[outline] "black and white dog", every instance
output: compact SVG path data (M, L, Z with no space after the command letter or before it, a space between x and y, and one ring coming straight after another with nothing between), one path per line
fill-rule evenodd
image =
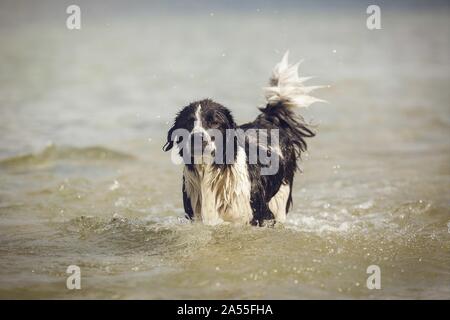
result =
M299 78L298 73L298 64L288 65L288 52L274 68L269 87L265 88L266 106L260 109L261 113L253 122L237 126L231 113L227 108L209 99L194 102L183 108L177 115L173 125L170 129L163 150L167 151L176 146L174 151L184 159L184 167L182 188L184 208L188 218L201 220L206 224L213 225L226 221L243 224L264 225L268 222L284 222L288 211L292 204L292 189L294 176L301 153L307 149L305 138L313 137L315 133L310 129L301 116L297 115L294 109L298 107L306 107L313 103L321 100L307 95L319 86L303 86L308 77ZM257 146L259 153L271 157L269 162L257 159L251 154L252 146ZM276 170L266 170L276 162ZM245 134L229 134L230 131L238 131Z

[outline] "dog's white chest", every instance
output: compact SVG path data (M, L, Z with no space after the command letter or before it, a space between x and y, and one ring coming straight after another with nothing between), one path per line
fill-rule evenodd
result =
M235 163L226 169L221 169L208 165L197 166L195 171L184 169L185 184L185 188L190 201L196 219L201 219L205 224L212 225L218 224L225 221L242 224L249 223L252 218L252 210L250 204L250 195L251 187L246 164L246 156L245 151L239 147Z

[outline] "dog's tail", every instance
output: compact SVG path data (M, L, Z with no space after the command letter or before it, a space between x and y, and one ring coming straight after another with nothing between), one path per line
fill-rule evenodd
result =
M324 102L326 101L310 96L309 93L316 89L323 88L323 86L304 86L304 83L312 77L299 77L298 72L298 68L301 62L293 65L288 65L288 56L289 52L286 52L281 61L277 64L273 70L273 73L270 79L269 87L263 88L268 105L277 105L282 104L285 108L306 107L315 102Z
M271 123L281 130L284 130L286 134L289 138L290 144L294 146L294 155L295 159L299 159L301 151L306 151L307 145L304 138L313 137L315 134L301 116L294 111L298 108L305 108L316 102L324 102L326 101L310 96L309 93L316 89L322 88L324 86L304 86L304 82L312 77L299 77L298 72L299 63L292 65L288 65L288 52L286 52L281 61L275 67L272 75L270 79L270 85L264 89L267 104L265 108L261 108L263 118Z

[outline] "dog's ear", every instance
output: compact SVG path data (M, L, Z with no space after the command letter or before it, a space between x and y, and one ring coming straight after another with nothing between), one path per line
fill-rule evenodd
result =
M167 140L165 144L162 149L166 152L172 149L173 147L174 142L172 138L172 134L173 132L176 128L175 123L169 130L167 136Z

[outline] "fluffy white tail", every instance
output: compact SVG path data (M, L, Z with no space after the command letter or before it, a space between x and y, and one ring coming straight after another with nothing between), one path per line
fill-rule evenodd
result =
M289 52L287 51L280 62L274 68L269 87L263 88L268 105L274 105L281 103L287 107L307 107L315 102L324 102L326 101L307 95L315 89L323 88L325 86L304 86L303 83L312 77L299 77L298 72L298 68L301 62L291 65L288 64L288 56Z

